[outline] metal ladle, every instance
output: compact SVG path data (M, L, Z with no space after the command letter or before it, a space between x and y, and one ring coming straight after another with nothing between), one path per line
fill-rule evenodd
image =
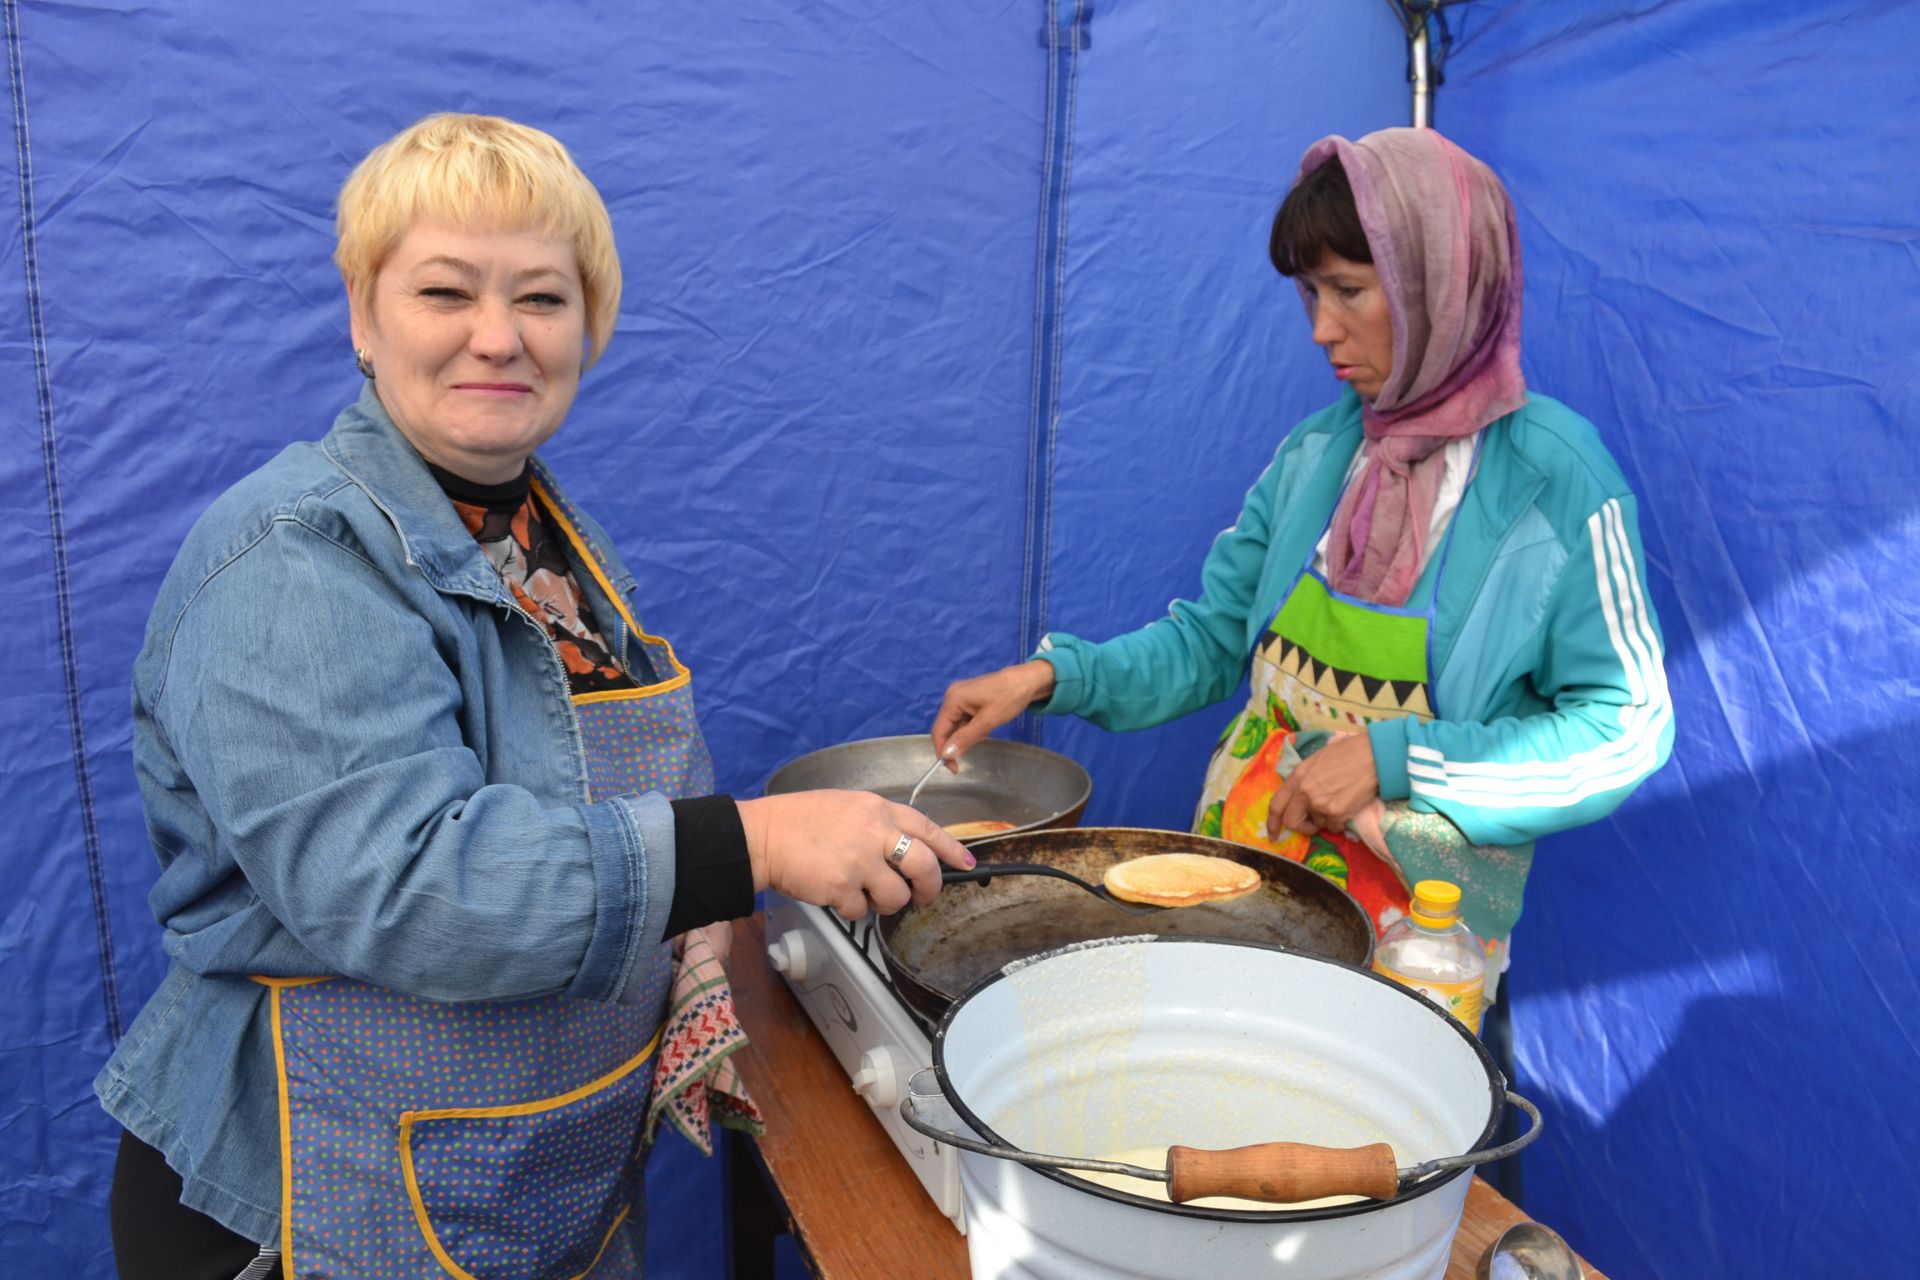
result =
M1392 1147L1383 1142L1357 1148L1333 1148L1294 1143L1272 1142L1224 1150L1205 1150L1176 1145L1169 1147L1166 1168L1154 1169L1119 1162L1040 1154L979 1141L956 1131L962 1124L936 1080L929 1088L922 1082L934 1069L924 1068L911 1077L898 1111L909 1126L934 1140L967 1151L1037 1167L1112 1173L1169 1185L1169 1199L1175 1204L1216 1195L1284 1205L1346 1193L1386 1201L1438 1173L1499 1160L1528 1146L1539 1134L1542 1119L1534 1104L1508 1090L1506 1099L1531 1117L1531 1127L1515 1141L1485 1150L1397 1168Z
M1584 1272L1576 1256L1563 1239L1550 1229L1534 1222L1523 1222L1511 1226L1500 1235L1479 1262L1476 1271L1477 1280L1583 1280Z

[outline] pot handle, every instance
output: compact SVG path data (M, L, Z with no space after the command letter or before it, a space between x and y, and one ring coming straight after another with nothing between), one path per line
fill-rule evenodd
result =
M939 1086L933 1067L918 1070L909 1080L898 1109L902 1119L912 1128L931 1139L965 1151L1036 1167L1116 1173L1147 1180L1166 1181L1167 1172L1124 1163L1047 1155L987 1143L958 1131L964 1125Z
M965 1127L940 1087L934 1068L926 1067L917 1071L910 1077L898 1107L902 1119L912 1128L931 1139L957 1148L995 1157L1023 1162L1035 1159L1032 1153L986 1143L961 1130Z
M1529 1129L1513 1141L1500 1146L1455 1157L1435 1159L1400 1171L1400 1183L1404 1189L1436 1173L1495 1161L1516 1153L1534 1142L1540 1134L1543 1121L1538 1108L1528 1100L1510 1090L1505 1090L1506 1101L1524 1112L1530 1119Z
M1347 1193L1386 1201L1398 1193L1399 1180L1392 1146L1382 1142L1348 1150L1285 1142L1271 1142L1221 1150L1205 1150L1176 1145L1168 1148L1169 1198L1175 1203L1185 1203L1202 1197L1225 1196L1274 1204L1289 1204Z
M1279 1205L1346 1194L1386 1201L1436 1173L1491 1162L1519 1151L1537 1139L1542 1124L1539 1110L1526 1099L1507 1090L1506 1099L1530 1117L1531 1127L1513 1143L1397 1169L1392 1147L1384 1142L1356 1148L1333 1148L1276 1141L1220 1151L1170 1146L1165 1171L1121 1163L1046 1155L986 1143L959 1130L965 1127L940 1087L933 1068L921 1068L909 1080L898 1111L908 1125L925 1136L958 1149L1038 1167L1104 1171L1169 1183L1169 1198L1177 1204L1208 1196L1227 1196Z
M1169 1199L1181 1204L1204 1196L1228 1196L1272 1203L1290 1203L1348 1193L1385 1201L1437 1173L1487 1163L1518 1152L1538 1138L1542 1120L1538 1109L1526 1099L1507 1090L1506 1099L1530 1117L1530 1128L1512 1143L1463 1155L1441 1158L1406 1168L1396 1168L1393 1148L1385 1142L1348 1150L1276 1141L1226 1150L1206 1150L1177 1146L1168 1148Z
M923 1067L912 1074L897 1106L902 1118L911 1128L936 1141L952 1143L962 1135L952 1131L960 1122L939 1084L933 1067Z

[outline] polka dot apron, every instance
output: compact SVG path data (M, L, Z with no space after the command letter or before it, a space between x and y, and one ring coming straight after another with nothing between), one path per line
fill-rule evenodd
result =
M638 997L616 1004L551 996L515 1002L434 1003L344 978L267 980L278 1078L282 1157L282 1256L285 1273L296 1280L397 1280L450 1275L468 1280L618 1280L639 1275L643 1262L642 1133L672 971L670 944L640 962ZM655 790L671 797L711 793L713 768L695 719L689 675L665 641L641 633L560 502L548 501L581 562L598 580L663 680L650 686L573 697L591 799Z

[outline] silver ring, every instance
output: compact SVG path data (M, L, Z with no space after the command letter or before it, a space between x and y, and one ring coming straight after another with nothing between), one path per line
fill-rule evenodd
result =
M901 867L913 841L913 837L903 832L887 857L887 861L897 870Z

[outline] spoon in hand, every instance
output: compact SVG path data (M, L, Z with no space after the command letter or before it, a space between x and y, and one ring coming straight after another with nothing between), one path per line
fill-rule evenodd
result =
M909 807L917 807L917 801L921 791L927 783L941 767L956 756L954 745L950 744L937 754L933 764L925 772L911 790L906 802Z

